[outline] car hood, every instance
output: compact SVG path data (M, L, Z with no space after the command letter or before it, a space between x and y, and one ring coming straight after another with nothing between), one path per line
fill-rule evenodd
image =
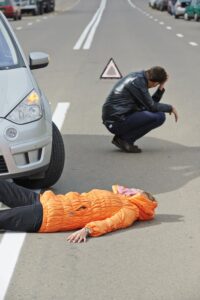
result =
M22 101L25 96L33 89L33 83L31 79L30 73L28 72L26 68L18 68L16 69L4 70L0 70L0 108L1 106L0 113L0 117L4 117L15 107L16 107L18 103Z

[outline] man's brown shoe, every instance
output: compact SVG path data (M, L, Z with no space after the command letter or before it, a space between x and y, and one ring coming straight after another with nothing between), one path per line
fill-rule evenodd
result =
M116 136L114 136L112 141L112 145L113 144L117 147L121 149L122 149L122 147L120 143L120 138L119 138Z
M112 142L115 146L119 148L123 151L130 153L141 153L142 151L138 146L131 144L123 140L116 136L115 135L112 141Z

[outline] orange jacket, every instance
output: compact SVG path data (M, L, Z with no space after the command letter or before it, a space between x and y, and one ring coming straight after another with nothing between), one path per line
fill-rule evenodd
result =
M133 224L134 221L139 220L148 220L153 219L157 205L157 202L152 202L144 195L139 193L133 196L129 196L118 194L116 186L113 186L113 192L110 191L94 189L87 193L80 194L76 192L70 192L64 195L56 195L51 191L47 191L40 195L40 200L43 207L43 221L41 226L39 232L53 232L73 230L85 227L89 228L91 231L91 236L98 236L118 229L127 227Z

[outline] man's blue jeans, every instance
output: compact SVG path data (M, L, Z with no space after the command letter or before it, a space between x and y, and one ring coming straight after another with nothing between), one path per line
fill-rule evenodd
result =
M160 112L139 111L141 112L135 112L131 115L127 116L125 120L116 122L106 122L105 126L106 126L109 131L117 136L123 140L127 141L129 143L133 143L153 129L154 129L162 125L165 121L166 117L165 118L165 113L161 112Z

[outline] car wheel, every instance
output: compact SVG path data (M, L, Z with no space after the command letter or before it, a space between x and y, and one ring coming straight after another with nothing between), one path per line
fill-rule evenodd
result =
M38 11L35 9L33 10L32 11L32 15L34 16L38 15Z
M174 18L177 19L179 18L179 16L175 14L174 13Z
M17 21L18 19L18 14L16 13L13 18L14 21Z
M28 188L39 189L44 188L48 188L56 183L59 179L62 173L64 167L65 157L65 150L63 140L60 132L56 125L52 122L53 128L52 126L53 133L52 150L50 162L48 168L45 173L45 177L43 178L38 179L24 178L14 178L13 181L19 185L21 185Z
M197 13L195 13L194 18L194 19L197 23L199 21L199 17Z
M51 10L50 4L48 3L45 9L45 13L49 13Z

